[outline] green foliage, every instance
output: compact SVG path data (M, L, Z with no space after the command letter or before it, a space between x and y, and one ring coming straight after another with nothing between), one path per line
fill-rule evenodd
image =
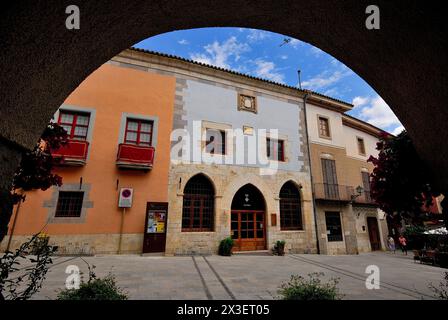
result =
M441 193L434 189L431 177L431 172L427 166L419 157L407 132L404 131L395 137L386 134L381 137L380 142L377 143L378 157L371 156L368 160L375 166L371 175L371 195L380 208L388 214L391 215L395 212L412 217L420 215L422 206L424 205L428 206L432 204L432 196L437 196Z
M283 240L278 240L274 246L273 251L274 254L281 256L283 256L285 252L284 251L285 246L286 242Z
M86 283L82 278L80 284L79 289L66 289L59 292L57 296L57 300L127 300L128 298L126 293L122 289L117 286L115 276L110 273L104 278L98 278L95 274L93 270L95 266L89 267L89 279Z
M429 287L434 293L436 298L440 299L441 300L448 300L448 272L445 272L445 274L442 282L440 282L439 287L436 287L431 284Z
M426 230L423 226L408 226L410 227L406 227L405 231L403 233L406 238L409 237L417 235L419 235L423 234Z
M297 275L292 275L289 281L282 284L278 292L280 295L280 299L285 300L340 300L343 296L339 292L337 285L339 283L338 279L332 278L327 283L323 283L320 278L324 273L310 273L307 278Z
M408 248L418 250L426 248L427 249L436 249L440 252L448 252L448 236L441 234L424 234L426 228L419 226L410 226L404 230L403 234L407 240Z
M404 230L403 234L404 236L407 240L407 245L408 249L423 249L428 238L429 237L423 233L427 230L424 227L420 226L409 226Z
M234 240L230 237L228 237L222 240L221 241L219 247L219 255L226 256L230 256L232 253L232 249L234 245Z
M36 256L32 256L34 248L39 239L39 234L36 234L28 241L24 243L14 252L7 251L0 259L0 300L27 300L40 289L45 278L50 264L52 264L52 256L58 248L48 245L48 242L44 244L40 243L40 248ZM26 266L21 267L22 263Z
M38 255L45 250L48 246L49 241L49 237L47 234L43 233L39 233L36 239L31 248L31 253L34 255Z

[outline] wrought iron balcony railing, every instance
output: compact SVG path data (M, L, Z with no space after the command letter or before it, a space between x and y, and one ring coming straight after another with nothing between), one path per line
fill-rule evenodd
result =
M351 201L354 193L354 188L350 186L346 186L337 184L319 183L315 183L315 198L322 200L345 201Z
M372 198L369 191L362 191L361 194L358 194L355 187L336 184L319 183L315 183L315 198L321 200L343 201L347 202L352 201L355 203L366 204L373 204L375 203Z

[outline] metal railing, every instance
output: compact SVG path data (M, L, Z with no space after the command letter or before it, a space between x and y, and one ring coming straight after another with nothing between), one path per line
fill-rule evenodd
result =
M359 196L356 192L356 187L336 184L319 183L315 183L315 198L321 200L344 201L353 201L354 203L371 204L375 204L371 196L369 191L363 191Z
M351 197L354 193L354 188L350 186L346 186L337 184L315 183L315 198L318 199L324 200L345 201L349 201L353 198Z
M355 203L372 204L374 204L375 203L370 193L370 191L364 191L360 194L362 195L357 196L354 200Z

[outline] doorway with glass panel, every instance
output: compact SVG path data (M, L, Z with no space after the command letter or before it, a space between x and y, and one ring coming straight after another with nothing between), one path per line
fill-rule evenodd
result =
M254 186L249 183L238 190L234 197L231 209L231 234L235 242L234 251L241 251L266 250L266 234L265 211L265 201L263 196L259 190Z

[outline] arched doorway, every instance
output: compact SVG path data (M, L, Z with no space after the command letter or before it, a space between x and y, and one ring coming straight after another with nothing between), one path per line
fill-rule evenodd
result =
M235 242L234 251L243 251L262 250L266 249L266 207L265 200L261 192L252 184L246 184L237 191L232 201L231 210L231 235Z

